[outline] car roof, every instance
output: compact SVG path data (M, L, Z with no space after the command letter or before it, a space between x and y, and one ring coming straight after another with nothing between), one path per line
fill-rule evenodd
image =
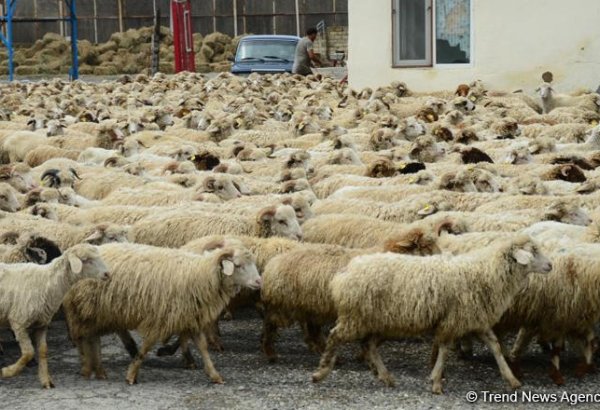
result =
M300 40L300 37L295 36L291 35L249 35L242 38L241 41L252 40L285 40L289 41L296 40Z

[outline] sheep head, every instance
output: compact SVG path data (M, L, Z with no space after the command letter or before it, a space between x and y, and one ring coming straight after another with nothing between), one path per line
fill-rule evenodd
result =
M245 248L238 246L227 246L221 250L215 251L215 258L223 278L228 281L233 285L233 293L237 293L240 288L248 288L254 290L261 289L262 281L256 266L256 262L254 256Z
M225 201L241 197L242 195L238 189L235 186L231 177L227 175L217 175L213 176L210 176L204 179L202 183L203 192L208 192L213 193L218 196L221 200Z
M260 229L260 237L266 237L277 236L289 238L295 240L301 240L303 236L301 228L296 216L295 210L289 205L280 205L278 206L273 206L262 209L258 214L257 218Z
M112 224L100 224L95 226L93 230L89 236L82 241L93 245L100 245L108 243L119 242L121 243L128 242L128 229Z
M87 244L79 244L67 249L62 256L69 266L71 273L76 276L94 278L106 280L109 278L109 272L107 267L100 255L98 249L94 246Z
M17 212L20 207L19 201L17 200L16 193L15 189L7 183L0 183L0 210L7 212Z
M570 224L583 226L587 226L591 224L592 220L583 209L577 206L571 206L561 201L556 201L548 206L544 211L543 220L550 220Z

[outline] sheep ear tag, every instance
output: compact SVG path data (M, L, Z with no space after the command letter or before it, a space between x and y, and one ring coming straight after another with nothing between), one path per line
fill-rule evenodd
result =
M522 249L516 249L518 250L514 251L513 256L517 262L518 263L522 265L528 265L531 261L533 259L533 255L529 252Z
M74 255L68 255L68 260L70 267L73 272L73 273L77 274L81 273L82 269L82 262L79 258Z
M226 276L230 276L233 274L234 270L234 264L232 261L228 260L223 260L222 263L222 271Z

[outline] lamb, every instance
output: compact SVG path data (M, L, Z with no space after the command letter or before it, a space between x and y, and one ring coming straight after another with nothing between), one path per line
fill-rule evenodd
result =
M34 350L27 330L33 326L38 353L38 377L43 388L53 388L54 384L48 372L46 335L48 327L54 315L58 310L65 294L79 280L85 278L108 278L108 270L95 247L85 244L81 244L66 250L63 255L55 259L49 265L23 264L0 264L0 326L9 326L14 333L21 349L21 355L17 362L1 369L2 378L10 378L18 375L34 356Z
M336 357L335 350L340 344L360 339L367 339L369 356L378 378L389 385L394 381L380 358L376 348L378 338L419 336L430 332L434 333L434 345L439 345L439 352L431 376L433 382L432 391L437 394L442 393L442 375L450 344L455 340L471 333L476 334L490 347L503 377L514 390L522 384L515 378L503 356L500 345L492 329L518 293L526 283L528 272L549 273L553 265L537 248L530 238L523 236L513 240L481 249L477 252L453 257L439 256L416 257L412 256L381 254L361 256L352 260L343 272L333 277L330 287L338 317L335 326L331 331L317 372L312 375L314 383L323 380L332 370ZM374 298L378 301L372 304L363 302Z
M244 235L263 237L280 236L298 240L302 239L302 230L298 222L294 209L288 205L279 205L261 209L255 216L236 216L199 212L193 212L186 214L177 214L170 216L158 215L146 218L133 225L129 235L134 242L158 246L179 247L193 240L203 236L215 234Z
M277 358L274 348L274 340L278 326L288 326L297 321L301 323L305 334L305 340L310 349L321 354L324 345L321 333L321 326L335 321L336 313L329 291L329 284L332 278L349 263L353 257L382 251L418 255L428 255L440 252L432 232L416 228L400 232L386 239L383 246L365 249L351 249L335 245L303 246L275 257L268 262L263 273L263 286L261 290L261 300L264 305L264 316L262 340L262 348L269 361L274 362Z
M126 381L130 384L136 383L139 369L145 356L156 343L175 334L182 335L182 346L186 352L189 338L194 340L203 358L205 371L213 383L223 383L223 379L215 369L208 352L205 331L215 320L240 287L260 288L261 280L251 254L244 248L230 247L202 256L183 251L131 244L119 246L105 245L100 248L100 253L111 268L112 276L111 281L105 283L88 280L77 284L64 298L64 308L71 338L78 348L82 362L82 375L89 378L93 372L97 378L106 378L100 357L100 336L107 333L137 330L143 338L141 349L132 361L127 372Z

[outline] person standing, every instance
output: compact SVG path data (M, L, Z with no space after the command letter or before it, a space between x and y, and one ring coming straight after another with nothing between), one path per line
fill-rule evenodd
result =
M314 52L313 44L316 38L318 33L316 28L309 28L306 33L306 36L301 39L298 43L295 52L295 57L292 71L294 74L298 74L306 76L312 74L311 66L311 62L320 65L320 60Z

